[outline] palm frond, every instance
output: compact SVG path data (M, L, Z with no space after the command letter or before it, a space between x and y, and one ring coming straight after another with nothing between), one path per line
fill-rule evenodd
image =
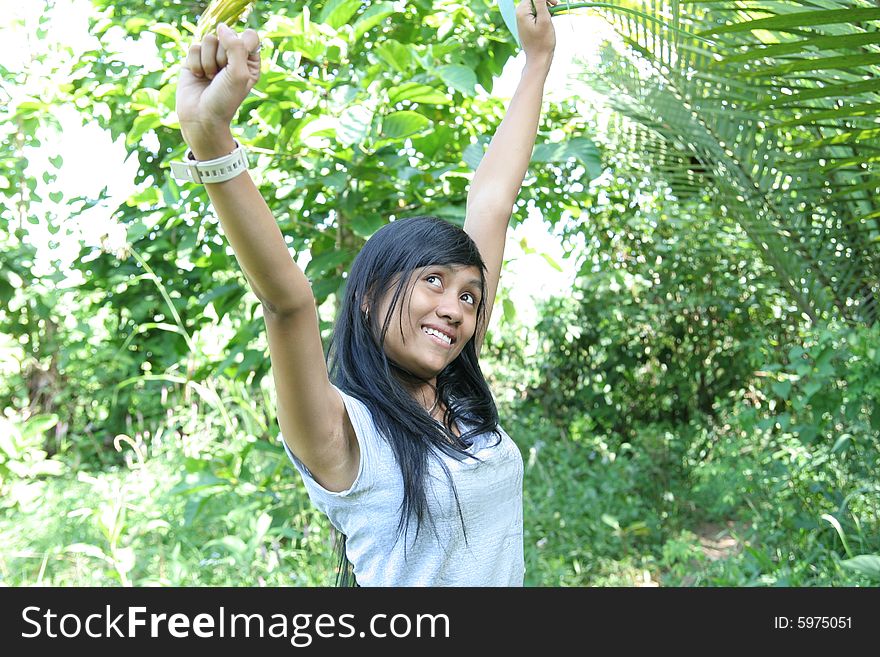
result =
M670 169L669 150L688 154L689 161L699 164L698 184L704 184L717 209L735 218L749 235L804 313L814 318L833 315L871 323L879 319L875 297L880 293L880 210L877 193L880 182L880 132L875 119L880 102L880 8L865 0L705 0L685 3L674 0L622 0L616 4L655 18L643 21L631 13L604 12L625 45L623 55L606 52L597 86L604 86L613 107L643 127L668 148L642 149L638 158L656 158L658 170ZM667 30L666 23L675 20L677 30ZM682 172L669 171L676 181Z

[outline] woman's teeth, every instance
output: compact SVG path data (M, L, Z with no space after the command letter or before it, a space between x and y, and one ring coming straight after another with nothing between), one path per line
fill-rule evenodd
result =
M448 336L434 329L425 327L423 330L426 334L435 336L441 339L448 344L451 344L451 338Z

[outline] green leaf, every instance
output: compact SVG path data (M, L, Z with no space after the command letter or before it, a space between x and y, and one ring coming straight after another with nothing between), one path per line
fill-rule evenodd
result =
M310 260L305 269L305 274L313 281L323 276L328 272L334 270L339 266L350 261L352 257L349 252L332 249L316 255Z
M183 37L179 30L174 26L168 23L156 23L149 29L154 33L168 38L178 44L182 43Z
M847 542L845 533L839 521L832 514L821 514L821 518L831 524L837 533L847 555L851 555L850 549Z
M582 162L587 170L590 180L597 178L602 172L601 158L599 149L593 141L585 137L574 137L566 141L555 143L547 143L537 144L534 149L531 160L533 162L554 162L561 163L573 158Z
M880 19L880 8L849 8L847 9L821 10L790 13L717 27L704 31L699 34L715 35L755 30L787 30L811 26L861 22Z
M550 254L546 253L542 253L540 254L549 265L557 271L562 272L563 268L554 260Z
M247 554L248 550L247 544L238 536L227 535L221 538L209 541L203 545L203 551L211 547L220 547L232 553L236 560L243 558Z
M417 112L408 110L391 113L384 118L382 129L383 136L394 139L401 139L408 136L423 132L429 128L433 124L428 118Z
M780 426L781 431L787 431L790 425L791 421L791 414L787 413L782 413L776 417L776 420Z
M773 66L756 68L751 71L744 72L744 75L768 78L772 76L787 75L795 72L829 70L844 70L856 67L880 63L880 53L870 54L859 53L858 54L830 57L810 58Z
M404 100L408 100L414 103L441 105L448 105L452 104L452 100L446 95L435 88L430 86L411 82L395 87L390 88L388 91L390 105L394 105Z
M503 318L505 322L511 322L515 319L516 315L516 309L514 304L511 300L506 297L502 299L503 314Z
M835 443L832 449L832 453L837 453L841 452L846 449L849 445L851 441L852 436L849 434L843 434Z
M462 65L453 64L439 67L436 70L437 75L449 86L459 91L468 96L474 96L477 82L477 78L476 73L472 69Z
M480 140L480 141L469 144L462 153L462 160L470 169L475 170L477 169L485 153L488 140Z
M6 456L10 460L18 460L21 456L15 442L21 442L21 436L16 425L4 418L0 416L0 449Z
M361 0L329 0L321 12L316 22L328 25L336 29L348 22L361 6Z
M319 150L325 149L331 138L336 138L337 131L340 127L336 119L327 115L319 115L317 118L304 125L300 134L300 141L309 147Z
M312 292L315 299L319 305L325 301L330 295L336 293L344 279L337 276L329 278L325 278L315 281L312 285Z
M804 387L804 391L803 398L806 401L810 399L814 394L820 390L822 386L820 382L812 381L807 383Z
M207 498L201 494L197 493L196 494L187 498L184 507L184 511L183 518L185 527L190 527L207 502Z
M393 39L384 39L374 46L374 51L378 54L380 58L399 72L406 72L410 70L413 62L413 58L409 48L401 43Z
M779 44L774 44L762 47L751 47L740 53L725 56L718 64L729 63L738 63L780 56L781 55L806 53L812 50L836 49L880 43L880 32L868 32L845 35L816 36L801 40Z
M875 580L880 580L880 556L871 554L859 555L841 562L842 566Z
M600 155L598 147L593 141L585 137L574 137L568 140L554 143L544 143L536 145L531 160L539 162L563 162L571 158L578 159L582 161L589 159L597 159Z
M793 430L801 441L806 444L811 444L818 434L818 428L814 425L799 425L793 429Z
M161 125L161 118L158 113L152 110L143 110L139 116L135 119L131 129L126 136L126 145L132 147L138 144L142 135L151 130Z
M754 109L762 109L790 105L797 105L805 100L831 98L835 99L855 96L861 94L877 92L880 88L880 79L870 79L859 82L847 82L840 84L830 84L815 88L808 88L789 94L780 93L769 99L755 104Z
M601 519L605 524L616 530L620 530L620 526L619 521L615 517L608 514L602 514Z
M238 292L242 292L242 286L238 283L228 283L226 284L214 287L200 296L196 301L196 305L202 307L207 305L208 303L232 293Z
M381 22L389 16L395 14L394 4L387 2L378 2L371 4L368 8L354 24L353 42L359 40L364 33Z
M259 543L266 534L271 526L272 522L272 516L265 512L260 515L257 521L254 534L254 542Z
M363 143L367 138L371 131L374 114L372 110L365 105L352 105L344 110L340 115L339 120L339 125L336 130L336 137L340 144L347 147Z
M514 38L517 46L521 47L521 43L519 38L516 17L516 5L514 0L497 0L500 11L503 21Z
M42 414L33 416L27 420L21 430L21 436L24 441L29 441L30 439L42 436L45 432L52 428L58 423L59 417L55 414Z
M815 369L818 376L825 377L833 373L835 369L831 363L835 355L835 349L828 347L816 358Z
M134 549L131 547L123 547L115 550L113 554L113 562L116 569L120 574L124 576L134 568L136 561L136 555Z
M110 562L109 557L105 554L103 550L97 546L91 544L81 543L76 543L67 546L63 549L67 553L78 554L82 554Z
M148 26L150 22L147 18L139 16L133 18L127 19L124 24L125 31L131 33L139 33L143 28Z
M784 380L775 382L771 386L776 395L783 399L788 399L788 397L792 387L791 381Z
M369 237L382 227L386 223L380 214L367 212L368 213L359 213L349 217L350 222L350 226L353 232L360 237L367 238Z

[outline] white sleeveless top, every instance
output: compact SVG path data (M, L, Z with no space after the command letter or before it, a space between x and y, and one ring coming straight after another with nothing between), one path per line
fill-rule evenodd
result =
M391 447L379 432L366 405L340 390L360 446L360 463L357 477L350 488L341 492L328 491L316 482L306 467L290 450L281 436L285 450L302 477L311 500L347 538L347 556L353 565L356 581L361 586L522 586L524 574L522 504L523 461L520 452L509 436L499 427L502 439L491 433L475 437L464 461L458 461L436 450L448 468L455 485L461 512L461 519L449 479L435 458L429 457L426 497L433 524L426 519L416 537L416 521L410 518L407 535L397 534L403 499L403 479Z

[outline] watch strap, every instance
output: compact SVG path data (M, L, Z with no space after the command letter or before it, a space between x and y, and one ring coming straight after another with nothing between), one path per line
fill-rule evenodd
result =
M234 178L247 169L249 165L245 149L236 141L236 147L231 153L214 159L203 161L196 160L191 150L186 150L185 161L171 161L170 166L173 177L180 180L198 183L218 183Z

